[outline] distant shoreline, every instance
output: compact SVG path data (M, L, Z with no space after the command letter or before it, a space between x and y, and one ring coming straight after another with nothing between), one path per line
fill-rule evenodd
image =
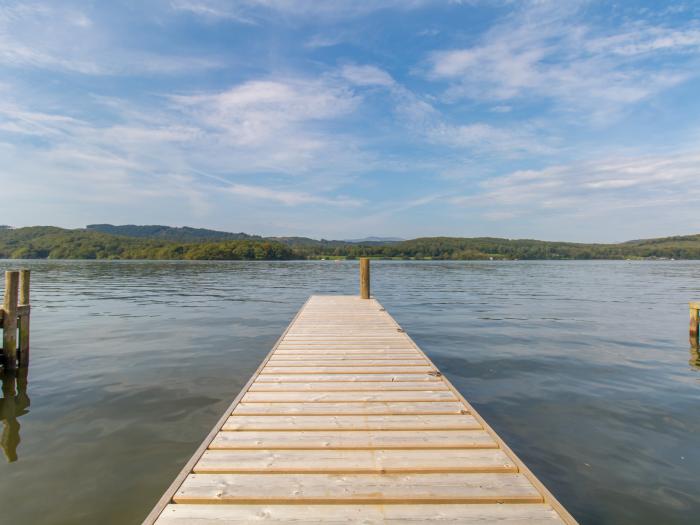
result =
M392 260L693 260L700 259L700 235L692 235L640 240L611 244L593 244L545 241L525 239L430 237L401 241L379 241L357 242L330 240L318 240L301 237L263 237L239 233L218 232L213 230L159 226L127 226L94 225L84 229L66 229L48 226L18 228L0 227L0 258L9 259L130 260L287 260L354 259L358 257Z

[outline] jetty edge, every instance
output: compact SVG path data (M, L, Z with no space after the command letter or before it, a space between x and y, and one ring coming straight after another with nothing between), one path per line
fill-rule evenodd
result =
M307 300L262 363L144 521L148 525L272 523L361 523L365 524L448 523L576 524L575 520L437 368L375 298L334 295L313 295Z

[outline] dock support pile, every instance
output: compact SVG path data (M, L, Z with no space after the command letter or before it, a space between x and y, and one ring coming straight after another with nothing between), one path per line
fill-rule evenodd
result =
M3 333L2 342L2 363L5 370L14 370L18 367L27 367L29 362L30 299L30 271L26 270L19 271L5 271L5 284L3 304L0 310L0 327Z

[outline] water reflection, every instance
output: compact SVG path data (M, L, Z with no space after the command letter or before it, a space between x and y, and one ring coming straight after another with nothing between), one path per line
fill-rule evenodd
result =
M27 413L30 405L30 400L27 393L28 369L21 369L17 371L3 371L0 376L2 384L2 397L0 401L0 421L2 421L2 434L0 438L0 445L8 462L14 462L18 460L17 449L20 442L20 425L18 418Z
M700 370L700 348L696 346L690 346L690 357L689 362L690 366L696 369Z

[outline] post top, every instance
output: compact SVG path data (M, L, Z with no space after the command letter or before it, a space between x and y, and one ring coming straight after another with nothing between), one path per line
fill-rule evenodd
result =
M690 308L700 309L700 301L691 301L689 304Z

